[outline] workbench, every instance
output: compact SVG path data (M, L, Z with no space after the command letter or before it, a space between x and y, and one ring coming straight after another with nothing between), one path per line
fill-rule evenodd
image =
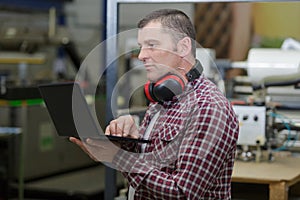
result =
M256 163L252 161L253 162L236 161L234 166L232 178L232 182L239 183L246 183L265 184L269 184L269 200L288 200L288 194L289 188L299 182L300 182L300 157L284 156L286 157L276 157L274 161L270 162L264 161Z

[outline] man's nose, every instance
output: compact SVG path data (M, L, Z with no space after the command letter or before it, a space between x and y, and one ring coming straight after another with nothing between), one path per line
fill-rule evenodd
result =
M139 60L144 61L147 57L148 59L149 54L148 56L148 52L146 48L141 48L139 53L138 58Z

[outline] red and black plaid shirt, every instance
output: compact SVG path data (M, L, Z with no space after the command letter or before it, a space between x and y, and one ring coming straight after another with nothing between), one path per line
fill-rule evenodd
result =
M149 137L151 141L145 148L145 153L131 153L128 151L120 151L115 158L113 163L118 170L121 170L131 186L135 189L135 199L214 199L221 199L223 200L231 198L231 178L235 156L236 144L238 136L238 122L234 112L229 102L213 83L203 76L188 84L184 92L169 102L165 102L163 105L155 104L150 104L140 128L141 137L144 134L154 114L160 110L160 114L153 128ZM140 146L136 146L135 152L140 152Z

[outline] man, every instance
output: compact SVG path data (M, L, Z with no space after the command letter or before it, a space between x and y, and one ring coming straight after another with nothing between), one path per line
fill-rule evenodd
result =
M231 178L238 134L238 123L233 110L230 104L216 86L203 75L200 63L195 58L195 31L189 18L181 11L170 9L163 9L152 12L138 23L138 43L140 47L139 59L143 62L146 69L149 82L145 86L145 93L151 102L139 129L136 128L133 118L129 116L122 116L114 120L107 126L105 133L118 136L149 139L150 144L134 145L123 145L121 151L117 146L99 141L87 140L87 145L73 137L69 139L78 145L94 159L100 161L109 162L112 166L121 171L130 184L129 199L231 199ZM175 94L170 96L170 91Z

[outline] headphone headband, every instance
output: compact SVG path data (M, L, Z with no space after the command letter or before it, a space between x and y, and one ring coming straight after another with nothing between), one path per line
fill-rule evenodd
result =
M203 71L203 68L200 62L198 62L200 61L196 59L196 62L194 67L187 73L186 72L186 76L189 82L190 82L198 78L199 78Z

